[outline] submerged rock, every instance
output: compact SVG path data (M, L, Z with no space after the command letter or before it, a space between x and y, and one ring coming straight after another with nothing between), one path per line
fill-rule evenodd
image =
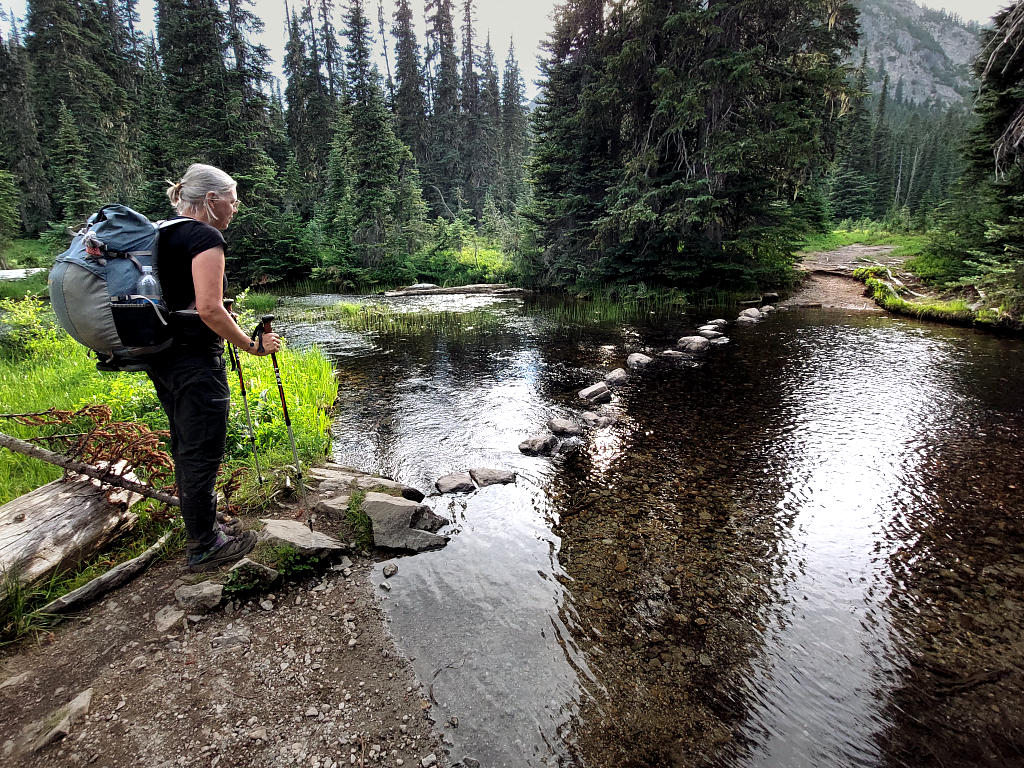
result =
M611 400L612 394L607 384L602 381L582 390L578 393L579 397L592 403L605 403Z
M556 456L568 456L577 453L584 447L584 443L581 438L574 436L565 439L557 446Z
M581 434L582 430L580 426L571 420L563 418L553 418L547 422L547 428L554 434L560 436L567 435L572 436Z
M615 423L615 417L607 415L599 415L591 411L583 412L581 417L585 425L592 428L602 428Z
M689 356L685 353L681 351L673 349L669 349L658 353L660 357L677 359L678 358L688 358Z
M470 474L466 472L448 474L440 478L436 481L435 485L438 491L443 494L448 493L462 493L474 491L476 487Z
M652 362L652 358L642 353L631 353L627 359L627 366L631 369L639 369L647 366Z
M605 376L604 382L610 386L619 386L628 382L629 378L628 372L622 368L616 368Z
M420 524L427 522L433 525L433 518L443 520L431 512L432 518L428 522L426 512L430 508L409 500L375 492L368 492L361 508L371 520L374 546L394 549L421 551L443 547L447 542L449 537L413 527L414 520Z
M507 484L514 483L516 479L516 473L509 470L504 470L484 468L474 468L469 470L469 474L474 481L480 488L496 484Z
M685 336L678 340L677 345L680 350L691 353L698 353L705 352L710 346L710 341L702 336Z
M554 435L547 435L545 436L536 436L528 439L520 443L519 450L523 453L530 456L543 455L550 455L554 450L559 442Z

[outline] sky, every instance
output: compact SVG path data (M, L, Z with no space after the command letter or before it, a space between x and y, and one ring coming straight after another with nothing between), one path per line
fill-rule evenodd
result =
M476 24L481 44L489 31L500 70L504 63L510 38L514 43L525 82L528 97L533 97L537 90L539 46L551 28L551 14L558 0L476 0ZM280 77L286 31L284 20L284 0L255 0L255 11L267 25L262 39L274 59L274 74ZM1009 4L1013 0L926 0L925 6L958 14L966 20L987 22L997 10ZM140 0L138 6L143 29L152 30L154 13L152 0ZM26 0L0 0L0 5L21 17L25 15ZM424 35L424 24L422 16L422 2L413 0L414 15L418 24L418 41L422 46ZM395 0L383 0L386 24L390 34ZM366 0L367 12L377 32L376 0ZM385 63L381 57L380 70L385 73ZM456 28L461 25L460 19L456 17ZM345 0L335 0L340 7Z

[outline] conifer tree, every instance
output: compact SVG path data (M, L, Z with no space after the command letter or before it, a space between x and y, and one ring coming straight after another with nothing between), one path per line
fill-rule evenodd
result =
M867 87L866 80L867 58L866 51L856 76L848 113L845 117L835 172L831 180L831 209L836 220L851 219L855 220L872 216L874 212L875 188L872 182L871 120L867 105Z
M429 160L427 144L427 124L426 103L419 51L416 39L410 0L397 0L392 33L395 38L396 84L394 103L396 134L411 150L418 165L424 168Z
M875 195L872 213L875 219L882 219L893 205L893 191L892 164L890 156L892 139L887 120L888 94L889 79L887 75L883 81L882 89L877 101L871 140L871 170L874 183Z
M20 233L19 199L20 195L14 177L10 172L0 169L0 269L8 269L9 267L4 255L11 241Z
M44 231L51 216L51 212L43 154L37 136L37 125L27 83L28 70L25 50L16 37L0 41L0 111L5 117L0 122L0 164L13 174L19 190L19 208L21 225L27 234L34 235Z
M433 98L428 123L428 141L429 155L424 166L424 180L426 195L433 214L454 218L461 192L462 180L462 166L460 152L459 97L459 60L457 56L452 11L452 0L426 0L425 9L429 57L432 69L430 79Z
M99 205L99 191L91 176L89 157L79 132L76 119L67 106L62 103L58 105L58 125L56 147L51 158L56 184L55 188L61 207L64 226L74 228L83 223Z
M502 77L500 142L499 161L502 169L501 176L504 186L499 198L507 211L514 206L518 206L526 191L524 175L528 146L529 121L525 101L525 87L511 39Z

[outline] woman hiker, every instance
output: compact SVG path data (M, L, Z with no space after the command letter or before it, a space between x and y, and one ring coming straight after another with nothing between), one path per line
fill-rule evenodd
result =
M169 420L172 454L187 539L187 563L191 570L207 570L238 559L252 550L257 540L253 531L239 531L232 536L217 523L215 482L225 448L229 402L229 391L223 357L225 340L258 357L279 351L280 339L275 333L265 333L259 346L247 336L224 306L225 268L225 240L222 234L239 207L235 182L225 171L209 165L192 164L180 181L169 186L167 194L180 218L191 219L160 232L157 269L165 302L172 313L173 341L171 347L156 358L147 371Z

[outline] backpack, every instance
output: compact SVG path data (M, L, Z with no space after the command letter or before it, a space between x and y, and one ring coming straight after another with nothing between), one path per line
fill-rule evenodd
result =
M157 250L160 230L188 219L178 219L154 224L141 214L124 205L113 204L104 207L88 219L85 226L76 233L68 250L58 256L48 278L51 305L59 323L73 338L97 354L99 370L145 370L147 358L169 347L172 341L169 312L157 286L142 296L137 288L147 266L157 273Z

